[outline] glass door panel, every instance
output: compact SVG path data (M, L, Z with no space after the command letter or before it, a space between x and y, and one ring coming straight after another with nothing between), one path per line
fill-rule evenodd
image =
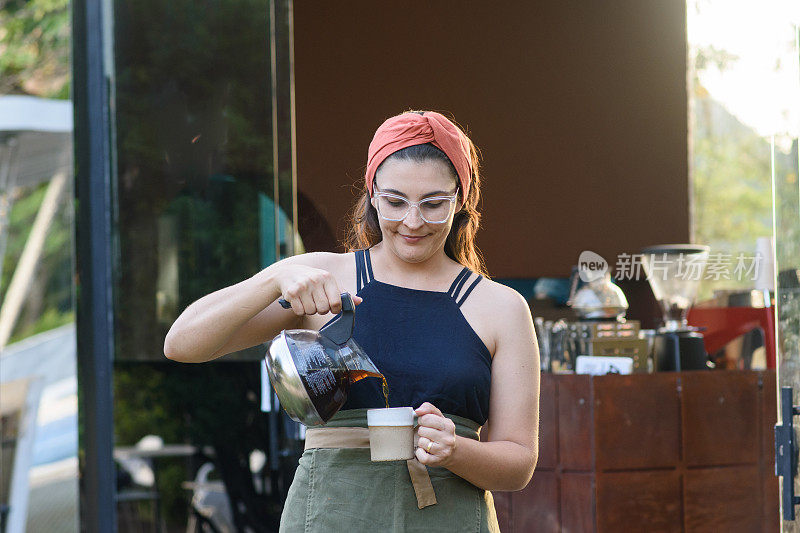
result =
M799 420L786 412L781 412L780 387L791 387L793 391L793 405L800 405L800 183L798 179L800 172L800 159L798 155L798 123L800 119L800 48L798 44L798 24L800 20L796 20L790 34L786 29L786 24L781 25L788 43L793 43L793 63L787 66L793 73L794 84L787 93L787 111L793 119L793 129L775 135L772 140L772 179L775 250L778 364L777 371L779 388L778 409L779 424L786 423L794 417L795 429ZM791 513L792 504L785 501L786 495L781 482L781 496L782 531L800 531L800 518L785 520ZM794 495L800 494L800 480L794 479ZM797 450L791 450L791 456L797 461ZM793 507L797 518L797 506Z

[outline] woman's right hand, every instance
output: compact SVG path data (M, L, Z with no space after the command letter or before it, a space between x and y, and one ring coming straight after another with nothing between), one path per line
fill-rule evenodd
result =
M282 297L291 304L291 309L297 316L332 313L337 314L342 310L341 296L343 292L334 276L329 271L299 264L284 264L275 274L275 280ZM353 301L356 306L363 301L360 297L353 295Z

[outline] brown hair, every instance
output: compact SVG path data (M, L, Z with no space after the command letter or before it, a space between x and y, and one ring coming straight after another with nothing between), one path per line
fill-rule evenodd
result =
M455 215L444 248L446 255L455 261L488 278L482 255L475 243L475 237L480 225L481 214L478 210L481 183L479 168L480 154L470 139L464 134L469 146L472 169L471 181L465 204ZM370 196L364 181L360 195L349 216L351 224L344 242L345 249L349 251L371 247L382 240L382 236L377 213L370 201ZM419 162L438 160L446 163L454 178L458 182L456 170L447 155L429 143L404 148L393 153L384 160L397 159ZM463 190L458 197L462 200Z

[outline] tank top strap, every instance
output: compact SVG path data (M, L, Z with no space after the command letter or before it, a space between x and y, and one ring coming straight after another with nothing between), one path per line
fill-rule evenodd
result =
M366 270L368 274L367 283L375 279L374 276L372 266L370 253L370 249L368 248L364 250L364 254L366 261Z
M368 254L365 253L365 250L356 250L354 254L356 264L357 292L360 292L363 287L371 281L371 264L369 269L367 263Z
M461 289L466 280L469 276L471 272L467 267L463 267L463 268L458 275L454 280L449 288L448 293L451 297L455 299L457 294Z
M456 302L458 307L462 307L461 306L473 290L477 285L483 278L483 276L478 274L477 277L469 286L463 293L460 298Z

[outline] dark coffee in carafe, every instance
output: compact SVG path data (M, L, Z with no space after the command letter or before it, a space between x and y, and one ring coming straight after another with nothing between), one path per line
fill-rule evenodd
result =
M388 388L388 384L385 377L381 374L372 372L364 371L349 371L350 382L355 382L366 377L374 377L382 379L382 393L384 397L385 403L385 407L389 408L388 394L389 392Z
M298 330L290 332L294 335L286 340L296 350L295 364L300 378L314 407L323 421L329 420L344 404L351 384L365 378L373 377L382 379L382 390L386 406L388 408L388 385L384 376L376 372L349 368L334 364L334 354L338 353L340 358L347 359L351 352L347 345L340 346L323 337L305 340L303 332Z

